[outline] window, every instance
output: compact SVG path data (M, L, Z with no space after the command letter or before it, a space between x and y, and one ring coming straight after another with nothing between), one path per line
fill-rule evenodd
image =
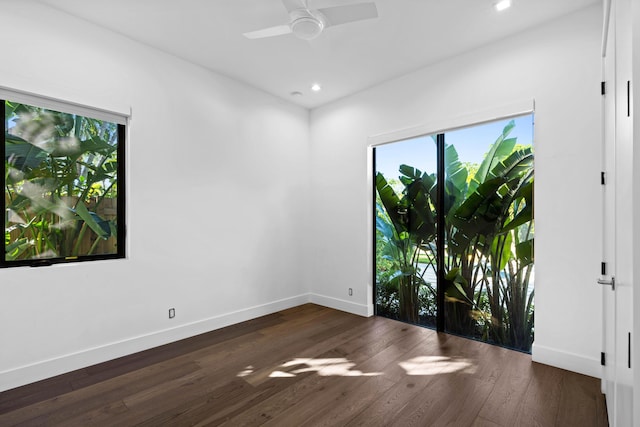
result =
M5 214L5 232L4 255L0 261L0 267L28 265L37 266L55 263L120 258L125 257L125 203L124 170L125 118L111 113L14 92L0 91L0 107L4 113L3 147L5 155L3 166L4 187L3 210Z

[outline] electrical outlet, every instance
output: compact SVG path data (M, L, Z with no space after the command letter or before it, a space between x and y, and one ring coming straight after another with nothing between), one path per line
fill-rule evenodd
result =
M353 296L353 290L352 288L348 288L348 294L349 296Z
M169 311L169 318L171 319L175 317L175 308L170 308Z

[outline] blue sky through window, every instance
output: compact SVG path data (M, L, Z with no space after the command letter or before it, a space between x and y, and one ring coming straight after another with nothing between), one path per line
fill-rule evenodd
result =
M483 124L445 132L445 143L454 145L462 162L480 163L491 144L493 144L509 121L514 119L515 125L509 136L517 138L517 143L523 145L533 145L533 113L513 118L495 121ZM436 145L432 136L421 136L407 140L376 147L376 171L381 173L388 179L397 179L399 175L398 169L401 164L407 164L415 167L424 172L436 173Z

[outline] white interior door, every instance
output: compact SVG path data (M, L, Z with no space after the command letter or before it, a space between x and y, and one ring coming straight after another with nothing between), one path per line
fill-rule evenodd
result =
M631 23L630 18L631 0L614 0L605 4L605 17L610 4L610 19L603 45L603 73L607 88L603 100L603 168L607 182L603 187L603 257L606 267L600 281L611 284L603 287L603 345L606 363L603 369L603 391L606 395L610 426L633 426L633 373L631 363L631 345L633 318L633 241L632 237L633 213L632 183L633 173L633 130L631 112Z
M616 327L615 316L616 308L615 285L615 143L615 19L612 15L611 3L605 1L605 20L603 33L602 68L603 72L604 92L602 99L603 128L602 149L602 169L603 173L602 200L603 225L602 230L602 256L603 264L599 283L612 283L608 286L603 286L602 293L603 332L602 353L603 372L602 381L602 392L605 393L609 417L609 425L614 426L615 391L615 349Z
M615 79L615 180L615 265L616 271L615 308L615 401L614 426L627 426L638 425L633 423L633 375L631 359L633 319L633 253L634 249L633 238L633 159L634 155L633 132L633 121L631 108L632 48L631 5L638 0L615 0Z

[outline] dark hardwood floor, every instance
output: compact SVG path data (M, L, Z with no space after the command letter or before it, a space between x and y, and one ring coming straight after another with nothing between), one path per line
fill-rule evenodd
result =
M0 394L0 426L26 425L111 426L219 425L320 426L392 425L399 426L607 426L606 410L598 379L531 362L528 355L382 318L365 318L310 304L302 306L8 391Z

